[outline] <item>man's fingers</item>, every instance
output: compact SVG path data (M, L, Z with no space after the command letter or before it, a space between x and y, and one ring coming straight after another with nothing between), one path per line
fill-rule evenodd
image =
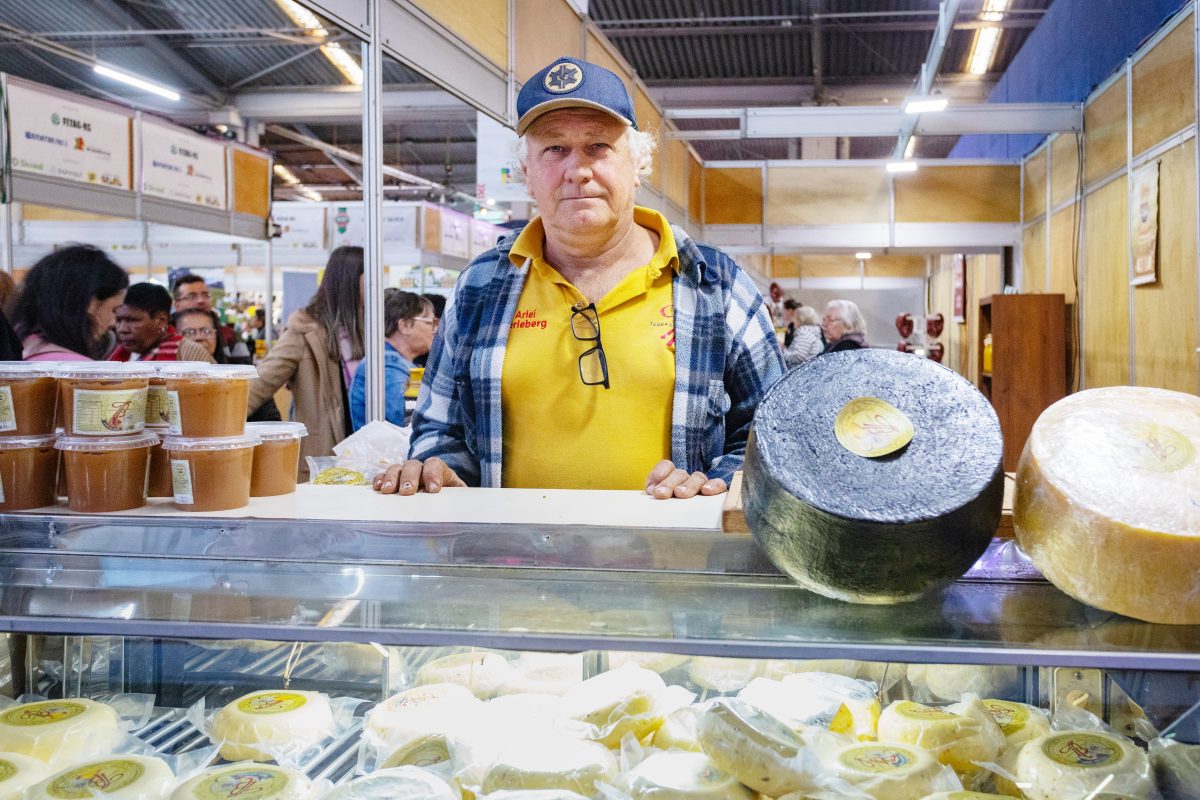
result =
M687 480L683 483L675 487L673 494L677 498L683 499L693 497L700 492L702 485L707 481L707 477L704 473L697 471L688 476Z
M396 493L399 482L399 477L404 464L400 463L390 465L384 472L374 478L373 487L375 491L385 494Z
M424 462L424 466L421 475L422 486L427 493L438 493L444 486L457 487L465 487L465 483L446 463L439 458L433 457Z
M683 485L689 479L689 474L685 471L676 467L653 489L653 496L659 499L664 499L672 497L676 487Z
M728 485L724 479L717 478L706 481L700 490L701 494L707 496L722 494L728 491Z
M675 469L674 463L666 458L657 463L652 469L647 478L646 487L646 492L650 492Z
M403 467L399 476L398 493L404 496L410 496L414 494L419 490L419 486L422 474L422 461L412 459L404 462Z

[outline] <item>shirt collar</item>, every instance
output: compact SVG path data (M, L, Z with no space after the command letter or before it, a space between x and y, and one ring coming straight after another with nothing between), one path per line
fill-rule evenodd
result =
M680 270L677 244L671 225L662 214L652 209L634 206L634 223L653 231L659 235L658 248L649 263L648 280L654 280L668 266L676 272ZM543 260L545 240L544 226L540 216L536 216L528 223L516 238L509 253L509 259L514 265L521 267L528 261L541 271L548 267Z

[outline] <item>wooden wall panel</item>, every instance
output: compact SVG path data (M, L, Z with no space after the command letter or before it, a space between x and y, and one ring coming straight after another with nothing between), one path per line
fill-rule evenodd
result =
M894 175L895 222L1018 222L1020 218L1020 167L1013 165L990 166L926 166L914 173Z
M1072 134L1060 134L1051 142L1051 207L1054 208L1076 196L1082 143L1082 139Z
M700 161L693 156L689 149L688 154L689 163L688 172L688 195L687 206L689 217L698 222L703 224L703 187L705 171Z
M1047 150L1043 149L1036 155L1026 160L1023 165L1024 175L1024 210L1023 221L1030 221L1046 213Z
M1197 327L1198 323L1197 280L1195 139L1164 153L1160 165L1158 264L1159 281L1155 284L1133 287L1134 308L1135 382L1139 385L1157 387L1195 393L1200 385L1197 372Z
M798 278L801 276L802 256L794 254L774 254L772 258L772 276L778 279L791 278Z
M889 219L888 173L878 168L773 167L768 169L766 225L809 225L863 223L887 223Z
M712 168L704 170L704 221L705 225L720 224L763 224L762 169L755 168Z
M775 276L782 277L860 277L859 261L851 253L836 254L776 254L774 262ZM894 277L925 278L926 258L922 255L881 255L865 261L865 268L862 273L867 277Z
M1045 265L1046 256L1045 247L1046 224L1042 222L1027 227L1023 232L1022 247L1022 263L1020 289L1022 293L1041 292L1046 292Z
M265 220L270 214L271 184L270 160L265 157L234 149L232 163L233 170L232 205L235 212L251 215Z
M626 85L627 90L632 97L635 88L631 74L612 54L605 45L604 41L593 32L589 32L586 41L586 52L584 56L586 60L604 67L610 70L622 78Z
M1126 79L1122 77L1084 109L1085 148L1086 152L1085 183L1089 186L1127 163L1127 114Z
M441 246L441 219L439 209L431 206L423 206L423 248L428 251L440 252Z
M414 4L494 64L507 71L508 65L508 0L413 0ZM562 52L558 52L545 59L541 66Z
M660 146L663 151L664 175L664 191L668 199L683 209L688 209L688 170L690 163L690 156L686 145L683 141L675 140L664 140Z
M1081 302L1084 385L1088 388L1129 384L1129 378L1128 192L1126 178L1122 177L1087 196L1084 207L1084 273Z
M515 13L516 36L515 59L517 81L522 83L553 60L563 55L579 58L583 57L581 20L566 0L516 0Z
M1191 15L1173 30L1149 52L1133 65L1133 90L1132 94L1134 155L1141 153L1195 122L1194 71L1194 36Z
M1052 216L1050 226L1050 264L1048 285L1045 290L1050 293L1063 293L1067 304L1075 303L1076 290L1073 266L1073 241L1075 237L1074 218L1075 208L1073 204Z
M665 141L662 137L662 116L649 97L639 86L633 93L634 105L634 112L637 119L639 129L643 131L652 131L659 139L660 146L654 150L652 171L650 175L642 180L644 184L661 191L664 185L663 168L663 145Z
M57 221L80 222L105 222L120 221L122 218L69 209L38 205L30 203L22 203L20 216L23 221Z

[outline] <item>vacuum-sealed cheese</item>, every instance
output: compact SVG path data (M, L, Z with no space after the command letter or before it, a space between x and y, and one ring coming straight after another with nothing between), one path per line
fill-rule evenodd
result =
M170 796L170 800L238 800L242 798L253 800L299 800L309 793L311 785L306 775L294 770L274 765L251 763L244 763L209 768L179 786Z
M1031 741L1022 747L1016 759L1016 775L1018 784L1028 800L1083 800L1094 796L1099 791L1114 795L1124 795L1145 800L1154 796L1155 788L1148 757L1142 750L1123 737L1102 732L1075 731L1048 734Z
M495 696L511 674L511 668L506 659L495 653L476 651L445 656L427 663L418 670L415 681L418 686L445 683L462 685L480 699L487 699Z
M569 718L592 725L597 729L595 739L610 747L617 747L625 733L632 733L639 741L662 725L663 715L656 710L656 700L666 689L663 679L655 672L630 665L621 668L602 673L581 683L563 695L563 713Z
M713 657L695 657L689 662L688 669L689 677L694 684L702 689L725 693L739 690L761 674L763 667L763 662L753 659Z
M19 800L24 789L41 780L49 774L51 768L43 761L24 754L0 752L0 800Z
M984 699L982 704L1000 728L1005 738L1006 746L1010 748L1016 747L1050 732L1050 724L1045 712L1034 706L1016 702L994 699Z
M927 664L910 664L907 669L907 677L916 695L913 699L934 701L957 701L965 694L973 694L983 697L1005 697L1017 691L1020 686L1020 667L1005 665Z
M1156 739L1150 743L1151 759L1159 788L1168 800L1200 800L1200 745L1186 744L1172 740Z
M211 739L221 745L221 757L230 761L268 761L276 759L281 753L299 753L333 735L334 725L331 705L327 696L316 692L292 690L268 690L249 693L224 706L214 718Z
M563 789L590 796L594 794L596 781L610 782L617 774L617 760L607 748L595 742L559 737L551 739L530 739L514 743L499 756L487 771L482 782L483 794L505 789Z
M912 748L890 743L860 743L843 747L833 752L826 765L829 773L851 784L854 788L879 800L921 800L934 790L936 780L943 768L930 754L918 748Z
M70 800L74 798L90 799L100 797L110 800L161 800L167 796L174 780L171 770L162 759L129 754L108 757L102 760L75 765L50 776L27 791L24 800Z
M78 761L109 753L121 739L120 718L114 710L105 704L82 698L40 701L13 706L0 713L0 751L29 755L40 760L60 764Z
M561 695L583 681L582 658L578 655L538 654L540 658L525 657L513 664L510 673L498 690L499 695L518 694L546 694Z
M461 800L458 791L436 775L416 767L407 766L391 769L382 769L350 781L335 788L323 800L424 800Z
M1044 576L1067 594L1095 607L1151 622L1200 625L1200 488L1200 396L1158 389L1122 386L1080 391L1057 402L1043 412L1032 429L1019 464L1014 505L1014 527L1021 546Z
M631 663L637 666L662 674L679 667L688 662L691 657L670 653L639 652L627 651L608 651L608 659L610 670L614 670Z
M698 741L697 728L700 707L696 705L688 705L677 709L666 716L661 726L654 734L652 742L654 747L664 750L679 750L695 752L703 751Z
M784 690L799 698L807 698L810 708L822 707L821 711L805 724L817 724L835 733L845 734L860 739L874 738L881 709L873 684L839 675L815 672L807 672L783 677L782 684Z
M805 744L798 734L780 720L750 704L734 698L721 698L713 702L700 713L697 725L697 736L703 751L718 768L732 775L750 788L772 797L794 792L806 791L812 788L809 778L789 763Z
M396 747L426 733L443 731L456 720L470 717L483 705L469 690L457 684L433 684L409 689L392 696L369 711L365 718L364 729L369 738L377 742Z
M970 711L964 714L945 709L940 709L909 701L900 701L890 704L881 714L878 726L879 741L908 744L930 752L938 761L949 766L961 775L976 775L982 770L977 764L994 762L1003 745L1003 735L976 698Z
M716 767L703 753L687 752L659 752L651 755L627 773L623 780L633 800L753 800L754 794L734 777Z

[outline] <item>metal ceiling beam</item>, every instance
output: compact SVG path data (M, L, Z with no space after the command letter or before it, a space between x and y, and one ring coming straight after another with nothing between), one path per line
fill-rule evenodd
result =
M693 109L708 107L775 106L799 106L814 103L814 88L810 81L798 77L783 83L722 81L718 83L690 82L650 83L646 92L665 112L676 108ZM867 79L863 82L852 83L824 75L825 96L845 106L868 105L899 101L912 93L912 81L892 82ZM970 81L956 76L941 76L939 87L943 95L953 103L977 104L985 102L996 81L985 76L970 76Z
M241 92L231 96L228 100L244 117L282 123L316 123L361 120L362 93L355 87L313 87L304 89L256 90ZM392 85L383 92L383 114L385 123L416 122L475 121L475 110L464 102L446 92L424 86L412 89Z
M725 37L743 35L807 35L821 23L803 22L787 26L775 25L705 25L683 26L678 25L657 27L633 26L626 28L603 28L605 35L611 39L630 38L716 36ZM913 33L938 30L937 21L923 21L911 22L865 22L825 25L821 26L826 33L875 34ZM976 20L965 20L955 24L954 30L972 30L987 25L995 25L1007 29L1034 29L1040 20L1034 18L1006 18L1003 22L993 23Z
M955 24L962 0L942 0L940 5L937 24L926 59L922 66L918 77L916 95L921 96L928 95L932 88L934 80L940 70L947 42ZM903 159L918 120L917 115L905 115L905 122L898 137L894 155L894 159Z

